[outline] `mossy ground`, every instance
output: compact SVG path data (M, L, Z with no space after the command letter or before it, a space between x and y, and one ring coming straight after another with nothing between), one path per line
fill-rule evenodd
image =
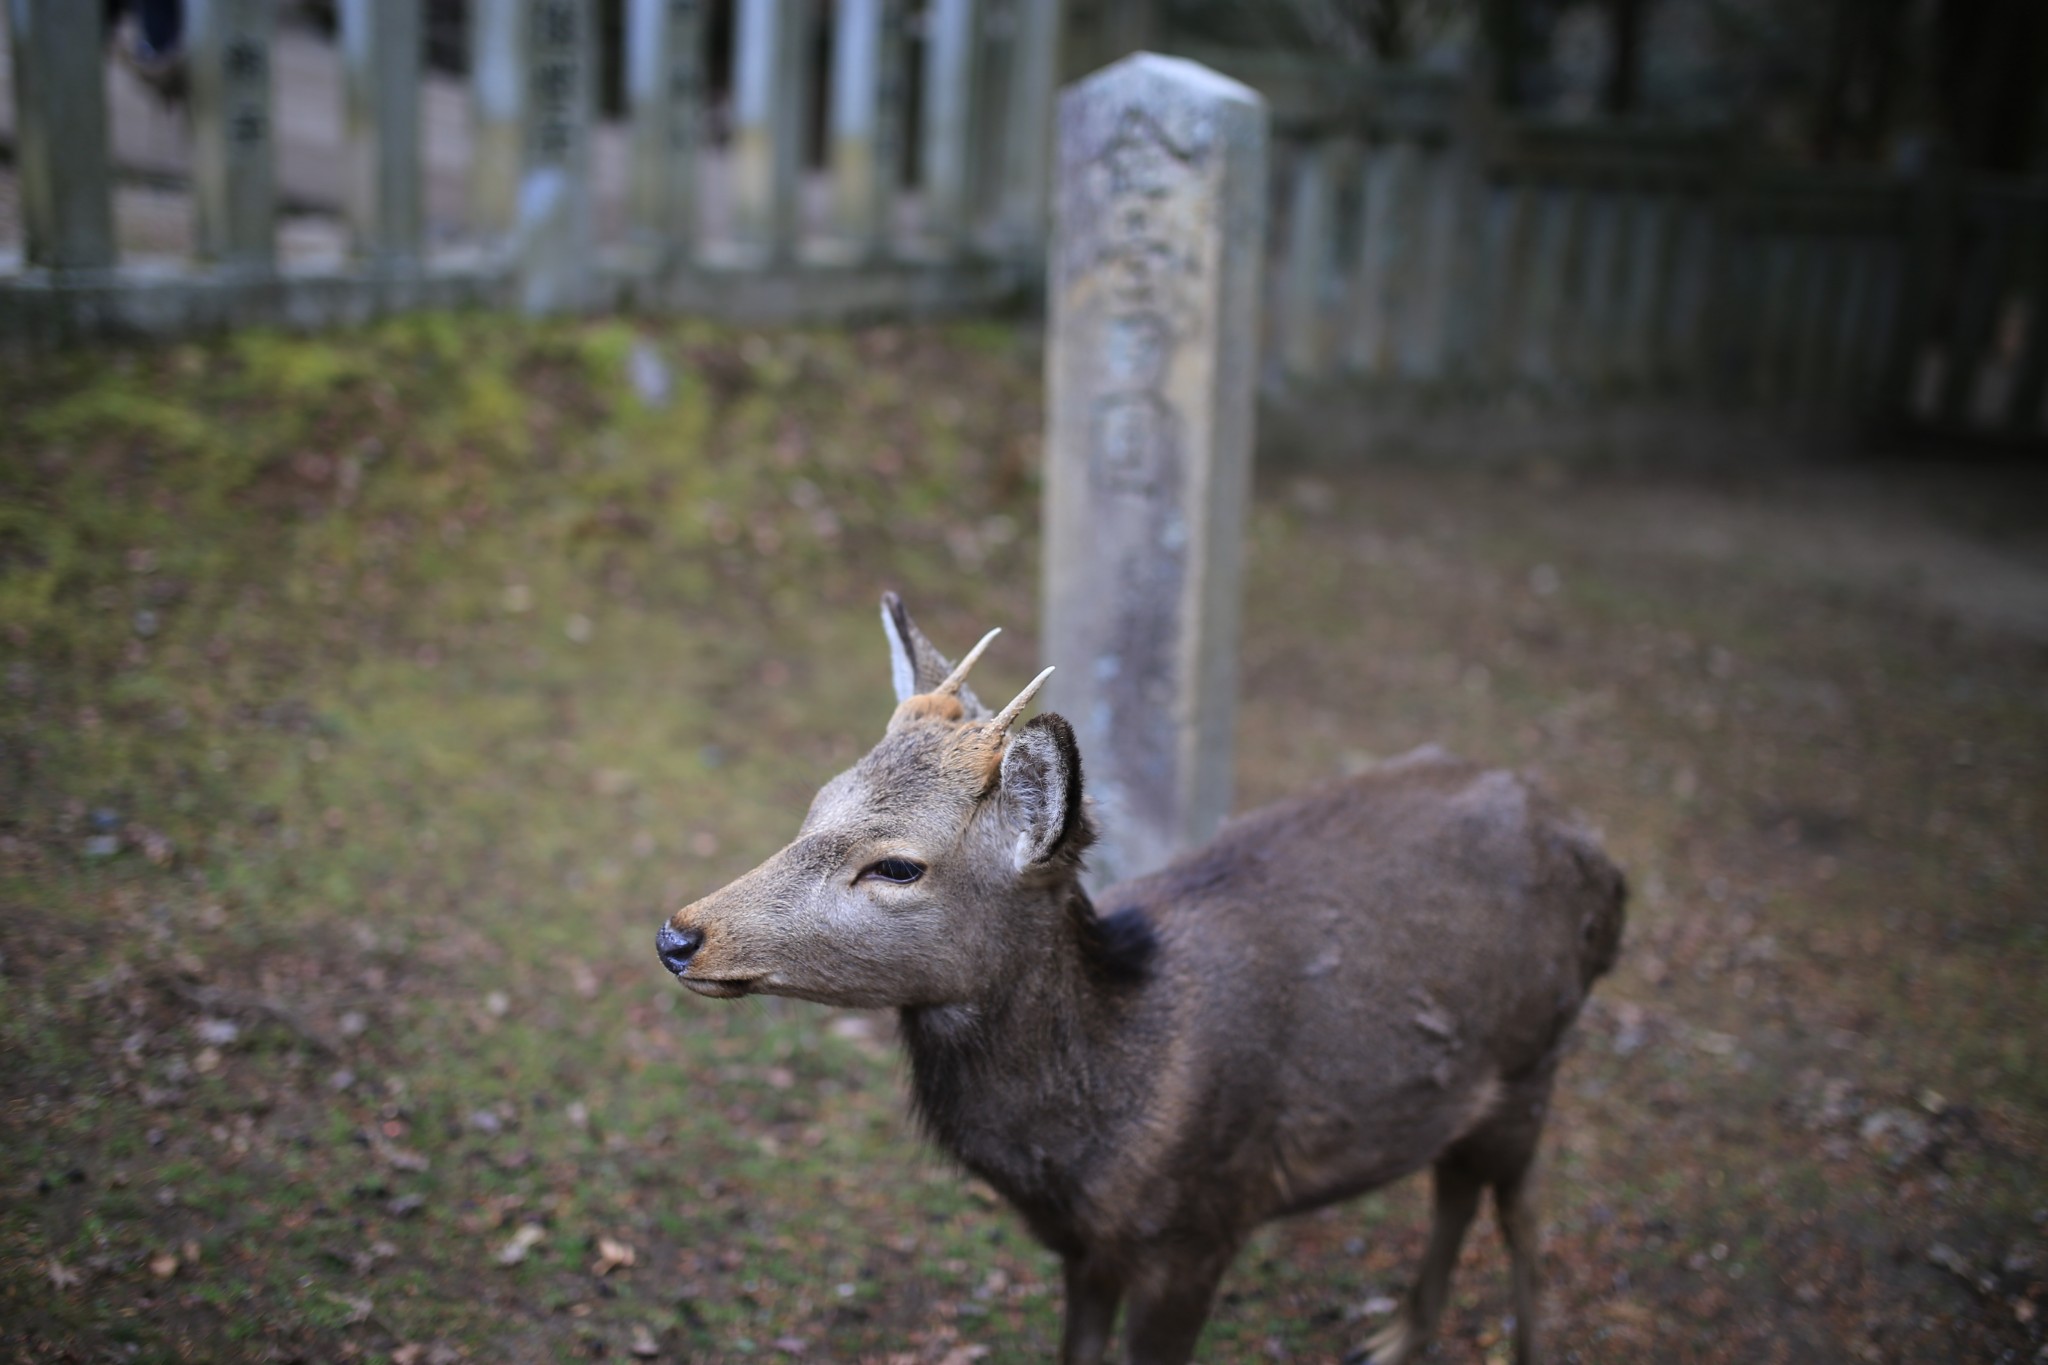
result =
M309 341L256 333L198 346L34 360L0 383L0 1351L24 1359L566 1359L970 1361L1047 1358L1058 1329L1057 1270L992 1198L920 1146L904 1112L887 1017L685 996L657 970L650 937L665 910L750 865L791 831L814 788L878 731L890 701L874 597L896 586L942 645L1005 624L984 692L1023 682L1034 662L1038 360L1004 328L750 334L698 326L425 317ZM1583 1023L1547 1143L1550 1342L1580 1360L2032 1358L2048 1311L2048 1087L2042 1080L2048 654L2035 636L1930 608L1914 582L1834 573L1800 548L1813 528L1913 526L1992 556L2036 553L2040 483L2008 472L1569 476L1371 466L1266 475L1252 517L1239 782L1246 804L1423 741L1541 770L1602 828L1637 888L1623 961ZM1230 1276L1203 1358L1334 1360L1420 1255L1426 1194L1414 1183L1261 1233ZM1505 1262L1485 1221L1472 1237L1445 1327L1444 1359L1501 1357ZM656 359L673 384L651 405L628 378Z

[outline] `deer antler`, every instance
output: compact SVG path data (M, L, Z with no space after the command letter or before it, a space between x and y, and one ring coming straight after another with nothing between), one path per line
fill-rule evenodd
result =
M959 662L948 676L932 690L932 695L943 696L956 695L961 689L970 670L985 650L1001 632L1001 627L989 631Z
M1055 670L1054 666L1048 666L1029 683L1024 688L990 723L997 733L1005 732L1021 715L1033 697Z

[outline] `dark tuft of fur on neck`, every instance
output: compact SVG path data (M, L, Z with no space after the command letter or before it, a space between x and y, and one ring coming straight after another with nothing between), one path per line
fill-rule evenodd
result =
M1085 967L1093 980L1108 986L1119 987L1141 983L1151 976L1158 949L1158 938L1142 907L1131 903L1101 914L1078 884L1073 885L1068 902L1068 914Z

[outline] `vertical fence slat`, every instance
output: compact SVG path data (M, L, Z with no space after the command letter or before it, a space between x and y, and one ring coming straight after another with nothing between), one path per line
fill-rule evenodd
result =
M692 260L697 237L699 124L704 92L703 0L629 0L626 25L627 94L632 116L629 236L655 271L666 271Z
M1012 249L1035 254L1043 250L1049 228L1049 194L1052 136L1052 111L1058 87L1062 10L1061 0L1014 0L1008 97L1005 111L1003 187L999 205L1003 239Z
M1469 381L1482 364L1483 334L1491 316L1492 305L1484 290L1490 201L1481 163L1479 112L1469 104L1453 127L1452 140L1444 155L1446 209L1452 221L1440 247L1443 270L1441 366L1446 375Z
M1736 396L1770 401L1783 398L1788 366L1795 292L1800 283L1797 244L1782 221L1772 221L1758 228L1756 253L1760 260L1760 271L1754 284L1755 307L1744 310L1753 321L1739 355ZM1742 330L1743 319L1735 319L1736 329Z
M1824 398L1828 391L1827 377L1832 367L1834 334L1830 324L1839 313L1845 287L1844 278L1847 265L1845 238L1838 232L1808 239L1805 267L1811 277L1802 296L1798 328L1793 385L1795 398L1802 403L1814 403Z
M1991 210L1996 206L1986 199L1967 206L1965 239L1972 248L1961 267L1962 283L1952 324L1942 342L1942 381L1935 412L1936 420L1953 427L1976 426L1978 395L1999 319L2014 241L2009 222Z
M1313 381L1327 377L1329 366L1328 328L1324 302L1332 270L1331 261L1335 221L1334 164L1343 156L1340 145L1321 140L1298 148L1293 162L1288 224L1288 245L1281 299L1283 362L1290 376Z
M275 260L275 166L271 92L272 8L265 0L191 0L187 12L197 252L202 260L235 270L265 271Z
M1943 310L1950 285L1957 194L1951 173L1938 167L1926 173L1912 193L1899 276L1892 352L1886 359L1887 373L1880 393L1903 417L1916 414L1923 390L1923 373L1930 337Z
M1832 332L1827 360L1821 379L1822 390L1831 401L1852 405L1861 399L1857 361L1875 311L1875 247L1867 237L1860 235L1845 240L1838 249L1843 255L1841 287L1828 322Z
M1624 195L1615 188L1587 192L1584 203L1577 307L1567 311L1567 342L1568 370L1579 384L1597 389L1610 385L1614 378L1613 364L1621 315L1621 274L1625 266L1626 241L1622 231Z
M1659 321L1657 350L1662 378L1678 386L1696 390L1710 387L1715 364L1714 312L1710 301L1719 239L1714 204L1708 196L1687 196L1675 209L1668 302Z
M868 259L880 253L891 228L901 108L895 97L900 87L902 0L842 0L837 12L831 81L830 138L833 187L833 229L838 244L853 259Z
M52 270L91 270L113 266L116 256L109 172L108 121L102 71L103 24L101 6L72 0L10 0L11 55L16 115L17 160L27 263Z
M795 255L803 137L806 118L804 42L811 6L804 0L740 0L736 28L733 158L734 232L739 247L751 263L789 260Z
M594 102L594 0L525 0L523 51L526 90L524 135L515 232L516 266L521 307L530 314L578 310L590 304L593 280L593 229L589 187L590 136Z
M420 99L423 34L421 0L344 0L340 10L341 44L345 83L345 154L348 160L348 214L356 254L380 267L402 269L417 265L421 248L423 192L420 149L421 108Z
M1614 373L1619 381L1638 385L1650 381L1656 372L1655 335L1661 294L1670 270L1667 247L1671 205L1668 195L1654 190L1633 196L1626 226L1626 247L1624 268L1618 291Z
M1351 274L1351 322L1347 345L1347 367L1372 377L1390 372L1397 335L1392 287L1398 244L1397 207L1405 189L1402 175L1403 163L1390 146L1381 143L1366 149L1359 167L1361 202L1358 248Z
M1518 180L1504 185L1495 192L1489 209L1486 296L1491 303L1494 321L1485 344L1479 379L1490 384L1507 384L1519 375L1520 339L1528 313L1531 268L1540 204L1532 185Z
M1539 214L1529 271L1518 367L1521 376L1539 384L1555 384L1561 377L1559 340L1563 332L1579 213L1580 192L1574 189L1551 188L1538 191Z
M1444 366L1457 249L1460 200L1459 168L1453 156L1441 147L1417 148L1415 212L1420 228L1415 235L1415 267L1402 352L1402 371L1408 378L1427 381L1441 377Z
M470 0L470 67L471 137L468 196L471 232L487 245L496 246L509 237L516 220L526 105L524 0Z
M2020 352L2015 360L2014 380L2003 417L2004 429L2013 436L2039 436L2043 433L2044 400L2048 400L2048 198L2038 198L2024 210L2025 240L2029 243L2025 269L2025 311Z
M932 0L925 17L922 152L924 219L927 236L943 254L959 251L968 235L971 191L968 151L975 144L974 85L979 24L979 0Z

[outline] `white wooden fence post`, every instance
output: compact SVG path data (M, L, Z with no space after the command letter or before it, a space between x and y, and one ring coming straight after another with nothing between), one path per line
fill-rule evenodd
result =
M1293 165L1281 309L1281 353L1288 374L1310 382L1327 378L1331 352L1325 302L1333 274L1336 171L1331 162L1342 158L1343 144L1335 139L1320 139L1299 148Z
M200 259L234 271L260 273L270 270L275 260L275 158L271 103L272 6L264 0L189 0L186 17L190 69L196 237Z
M1053 137L1052 114L1057 87L1063 5L1057 0L1015 0L1012 17L1008 98L1005 116L1000 222L1003 242L1014 250L1035 251L1043 248L1049 229L1049 173Z
M471 0L470 23L471 162L469 169L470 229L488 245L502 245L510 236L516 220L523 145L526 100L524 0Z
M733 166L734 226L737 244L750 264L785 261L794 256L797 236L803 134L807 121L807 84L804 80L804 43L811 8L805 0L739 0L735 52Z
M692 260L697 233L697 158L703 94L703 0L629 0L626 27L627 92L632 115L631 235L652 268L661 273Z
M17 124L17 158L27 263L55 271L110 268L116 257L108 167L108 127L102 71L102 7L73 0L8 0Z
M376 266L406 271L419 265L422 232L421 111L420 93L423 37L421 0L343 0L340 17L346 96L347 207L355 252Z
M971 201L969 148L976 144L974 124L974 88L979 40L979 0L932 0L925 16L922 151L923 196L926 233L941 254L954 254L965 245Z
M889 237L894 210L902 112L902 0L842 0L838 9L831 81L830 136L833 194L833 227L836 244L849 259L862 260L880 255Z
M1097 884L1147 871L1211 832L1230 806L1242 525L1249 486L1267 183L1265 105L1254 91L1193 63L1141 52L1070 87L1060 103L1056 227L1049 268L1048 426L1044 556L1045 652L1058 667L1047 702L1074 723L1106 828L1092 860Z

